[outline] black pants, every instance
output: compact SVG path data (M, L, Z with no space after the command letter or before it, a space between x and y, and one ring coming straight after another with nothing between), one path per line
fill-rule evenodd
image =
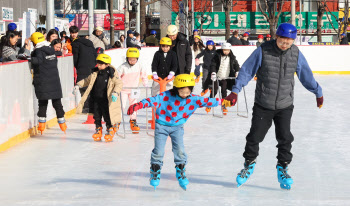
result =
M219 85L221 88L221 90L222 98L226 98L227 96L227 89L231 90L235 82L235 80L233 79L229 79L225 80L217 80L219 81ZM214 94L211 94L213 93L213 89L212 91L210 95L210 97L214 97L212 95L216 96L218 90L218 86L216 80L214 83Z
M61 118L64 117L65 111L64 113L63 107L61 101L61 99L52 99L52 105L54 108L55 109L57 118ZM37 112L38 117L45 117L46 119L47 108L48 104L48 100L38 100L39 104L39 109L38 114Z
M292 145L294 138L290 130L291 121L294 105L292 105L284 109L276 110L269 110L264 108L257 104L254 104L253 110L252 125L249 133L246 138L245 152L243 153L243 157L247 160L254 160L259 154L259 143L263 141L265 136L272 124L272 120L274 121L276 138L278 143L276 147L278 148L278 153L277 158L279 162L286 162L289 164L292 160L292 155L291 151Z
M101 127L102 127L102 123L101 122L103 116L103 118L106 123L106 126L108 130L111 126L112 128L110 117L108 103L108 99L106 98L93 98L94 106L94 117L96 128Z

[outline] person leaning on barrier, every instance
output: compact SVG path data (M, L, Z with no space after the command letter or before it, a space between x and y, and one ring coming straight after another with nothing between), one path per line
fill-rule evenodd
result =
M1 43L0 50L2 61L3 62L14 61L16 60L25 59L30 56L30 46L29 39L26 39L25 44L21 49L16 46L19 36L17 31L10 31L6 36L2 38Z
M123 83L119 77L115 68L111 64L111 57L106 54L99 54L96 59L97 61L97 66L93 69L93 73L86 78L78 82L74 89L74 95L79 88L88 87L80 102L77 108L77 113L81 113L83 109L84 103L87 99L89 95L93 99L94 105L94 116L96 128L96 132L93 136L94 141L101 141L102 133L102 116L106 124L107 132L104 138L106 142L112 141L115 133L119 130L121 120L121 116L120 93L123 87Z
M277 39L265 42L252 53L244 63L241 68L235 84L230 95L226 99L234 106L237 101L237 95L241 90L256 74L257 78L253 111L252 123L250 131L246 138L245 152L242 154L245 159L244 168L237 176L236 180L239 185L244 184L249 177L253 172L259 152L259 143L263 141L266 134L274 121L275 125L278 153L277 158L278 160L277 165L278 181L285 190L294 182L287 172L287 168L292 160L292 156L291 149L294 138L291 132L291 119L294 107L293 103L294 99L294 74L296 73L303 86L308 90L316 95L317 107L321 108L323 104L323 99L322 88L315 80L306 59L299 49L293 43L297 36L297 29L294 25L287 23L283 23L278 26L276 33Z
M173 25L169 25L167 29L167 37L169 37L172 41L172 50L177 54L178 64L178 68L176 74L185 74L183 73L189 74L191 73L192 59L192 53L189 42L186 35L178 31L178 30L177 26Z
M36 32L31 35L31 40L34 46L34 49L31 55L31 63L33 67L34 73L33 84L35 89L35 93L39 103L39 109L38 113L39 121L39 125L38 129L41 133L45 130L46 126L46 116L48 103L48 99L52 101L52 105L55 109L58 122L61 130L65 132L67 128L64 117L65 113L61 102L61 98L63 97L59 74L57 65L58 61L55 54L55 50L51 47L49 42L45 41L44 35L39 32Z
M149 33L151 34L147 37L145 39L146 46L159 46L159 41L156 37L156 33L157 34L155 30L153 30Z
M233 34L233 36L226 41L232 45L242 45L242 43L238 36L238 31L234 31Z
M346 33L343 33L341 36L340 46L341 45L350 45L348 43L348 39Z
M222 98L226 98L227 94L227 90L231 90L233 85L235 84L235 80L230 78L236 77L236 72L239 72L240 67L236 58L231 49L231 43L224 43L220 50L219 48L217 51L211 62L210 69L211 78L207 78L204 90L208 89L209 85L214 81L214 87L210 95L211 97L215 97L217 93L218 89L217 80L218 80L221 91ZM224 104L223 109L224 115L227 114L227 110ZM211 108L207 108L206 111L209 112Z
M108 47L109 43L105 36L104 31L105 30L101 27L96 27L92 34L93 35L90 35L88 39L91 40L95 48L102 47L105 51L106 47Z
M51 42L50 46L54 48L56 56L63 56L68 53L68 51L64 44L62 44L62 43L59 39L55 39Z

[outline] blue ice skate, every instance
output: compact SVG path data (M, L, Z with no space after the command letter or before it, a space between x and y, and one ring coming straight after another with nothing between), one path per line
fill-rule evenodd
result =
M239 172L236 179L237 185L237 187L239 187L245 183L252 174L253 174L256 163L255 160L251 161L250 160L246 160L244 164L244 169L241 170L240 173Z
M277 167L277 172L278 182L280 183L280 187L283 189L285 189L290 190L293 183L293 179L291 177L287 172L288 168L287 166L283 167L281 164L277 164L276 169Z
M154 190L156 190L156 187L159 185L160 181L161 173L160 175L161 169L160 171L160 166L156 164L152 164L150 170L150 185L153 186L154 186Z
M176 169L176 178L178 179L180 187L184 190L186 191L187 187L187 186L189 183L189 182L186 176L185 171L186 171L185 168L185 164L180 164L175 167Z

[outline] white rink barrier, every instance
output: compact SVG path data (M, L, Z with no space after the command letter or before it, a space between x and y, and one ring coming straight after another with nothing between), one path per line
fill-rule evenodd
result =
M0 151L3 151L20 142L30 137L31 134L35 134L35 128L37 125L37 120L38 102L34 90L32 75L30 70L31 64L27 61L17 61L13 62L0 64ZM75 98L72 92L74 85L74 74L73 57L72 55L64 57L58 57L58 65L63 95L62 102L66 115L70 115L74 113L75 105ZM48 126L52 125L57 122L55 118L56 114L52 106L51 101L49 101L47 116Z
M350 52L350 46L344 45L334 45L330 46L318 45L311 45L309 46L298 46L300 50L306 58L311 68L314 73L327 74L350 74L350 65L348 61L347 57ZM142 47L139 60L143 66L147 68L148 75L151 75L151 66L153 58L155 52L159 50L159 47ZM238 61L241 66L250 55L256 48L256 46L233 46L232 50ZM126 54L127 49L114 49L104 52L112 57L112 65L117 68L126 61ZM191 72L193 72L195 66L193 58Z

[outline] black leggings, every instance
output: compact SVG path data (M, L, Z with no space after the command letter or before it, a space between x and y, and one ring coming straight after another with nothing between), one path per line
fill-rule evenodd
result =
M224 80L217 80L219 81L219 85L221 88L221 90L222 98L226 98L227 96L227 90L230 90L231 91L234 84L235 84L235 80L233 79L228 79ZM214 97L212 95L216 96L218 90L218 86L216 80L214 83L214 95L213 93L213 89L210 95L210 97Z
M65 111L64 113L63 107L61 101L61 99L52 99L52 105L54 108L55 109L57 118L61 118L64 117ZM45 117L46 119L47 108L48 104L48 100L38 100L39 102L39 109L38 114L37 112L38 117Z

